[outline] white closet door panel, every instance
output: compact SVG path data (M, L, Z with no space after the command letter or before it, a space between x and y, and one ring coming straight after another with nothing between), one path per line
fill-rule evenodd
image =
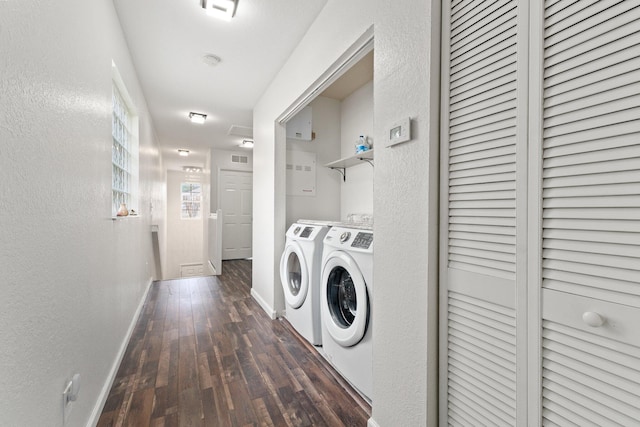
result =
M469 64L459 72L453 76L450 85L451 94L456 95L462 92L467 92L481 86L486 85L497 78L506 75L514 70L515 66L514 58L512 57L513 53L508 50L499 52L505 57L496 61L495 58L490 57L485 60L473 64ZM515 51L515 47L511 47L511 50Z
M629 134L619 135L614 138L596 139L598 140L581 141L580 144L570 144L554 146L548 146L546 150L548 160L549 159L558 158L564 156L586 152L602 152L605 150L618 148L632 146L637 144L637 135L633 133L627 133ZM559 141L565 138L558 138Z
M614 140L617 138L635 134L640 131L640 122L636 121L624 122L614 124L610 126L592 129L576 131L569 134L561 134L554 136L545 135L544 147L548 148L597 140L604 140L609 139Z
M491 100L486 100L480 103L468 107L464 113L461 109L456 112L459 114L451 115L450 124L452 126L458 126L467 123L476 121L489 116L496 116L507 111L513 110L516 106L515 99L512 98L513 95L504 94L499 96L508 98L496 102L495 98Z
M543 285L545 289L565 292L571 294L575 294L604 301L636 307L640 307L640 296L634 294L636 285L634 283L583 274L576 272L568 272L562 271L546 270L543 279Z
M468 175L460 178L451 178L450 185L454 186L459 186L470 185L476 183L480 179L487 183L496 182L507 182L512 181L515 177L514 172L500 173L493 174L491 173L485 173L486 171L482 169L482 173L478 173L478 169L466 169L459 172L477 172L473 177ZM487 201L488 205L487 206L494 203L493 201Z
M544 169L543 177L548 178L568 176L578 176L604 174L616 172L633 171L637 170L640 165L640 158L632 158L613 160L609 160L605 159L603 154L603 160L598 162L593 162L587 165L574 165L559 167L550 167ZM551 160L546 157L545 162L552 163L556 160Z
M473 296L465 295L450 290L448 313L449 320L448 373L448 390L451 410L456 413L461 411L484 425L515 425L515 317L512 309L478 299Z
M515 191L511 190L506 191L483 192L467 193L459 193L451 194L449 199L452 203L456 201L467 200L483 200L487 198L491 198L494 200L502 200L509 199L513 200L515 197Z
M612 41L597 46L592 43L585 43L585 46L577 46L571 50L554 55L554 57L545 58L545 77L567 72L573 71L572 76L582 76L599 69L598 66L604 62L611 63L616 63L621 62L621 54L628 58L636 57L638 53L636 47L640 40L640 32L627 35L625 38Z
M626 170L621 172L615 172L603 173L592 175L584 175L564 176L552 178L546 178L544 181L544 188L563 188L584 187L585 189L593 186L602 185L611 185L620 184L625 185L638 182L638 174L636 170Z
M567 92L578 91L577 95L585 96L592 93L600 93L608 87L617 87L637 81L634 76L640 62L639 53L634 49L628 49L628 51L620 52L611 55L605 59L608 65L600 68L598 62L593 63L588 70L578 68L557 74L552 74L553 69L547 69L544 84L545 105L561 103L552 97L559 97ZM567 94L568 99L577 99L576 94Z
M505 176L505 174L512 173L514 172L514 167L512 163L507 163L480 168L461 169L450 172L450 179L452 180L472 177L476 179L475 182L477 182L484 176ZM504 179L495 179L490 182L497 182L504 181ZM507 192L501 192L502 196L509 193ZM502 198L499 194L495 194L495 197ZM479 196L474 198L478 200ZM454 200L453 195L451 200ZM483 182L484 178L482 178Z
M610 0L608 1L599 1L593 4L594 9L587 8L583 12L568 16L565 16L566 21L562 25L557 27L562 30L560 33L552 33L550 28L544 42L545 49L560 44L570 38L578 36L584 40L590 39L601 36L610 30L614 30L622 24L629 23L638 18L638 3L631 1ZM602 24L594 26L589 19L585 19L589 14L596 10L599 12L599 20ZM614 20L618 15L622 15L620 20ZM566 25L571 22L571 26Z
M450 38L451 46L451 52L454 53L458 48L460 44L475 40L483 35L488 33L491 29L501 24L506 21L515 19L516 13L516 5L514 1L510 0L498 0L490 3L471 19L464 22L452 22Z
M544 53L544 68L542 194L542 409L543 423L590 425L640 425L640 336L637 331L640 317L640 130L640 3L628 0L546 2ZM587 313L602 320L602 325L589 326L582 316Z
M576 122L580 124L585 120L618 113L635 108L640 107L640 97L637 85L623 87L616 91L612 90L602 95L596 96L588 100L575 100L573 105L562 104L558 109L552 107L545 109L545 127L550 128L556 126L571 124ZM587 102L592 103L591 107ZM565 110L572 108L572 110L568 111Z
M636 233L640 233L640 224L636 221L601 220L596 222L596 221L576 219L545 219L542 223L544 230L550 229L571 230L603 231ZM636 240L639 237L635 236Z
M542 237L545 239L554 240L562 240L566 242L576 241L579 242L592 242L615 243L626 245L638 245L638 236L633 233L623 233L603 231L588 231L580 229L579 230L544 228Z
M455 125L465 121L474 120L480 117L485 117L500 112L511 109L516 107L515 96L513 89L506 88L502 88L501 93L490 98L480 99L477 103L463 105L464 103L457 105L455 110L450 110L450 125Z
M475 425L514 426L516 421L516 324L515 320L516 226L516 211L517 79L518 67L517 30L518 0L460 0L445 3L446 17L445 33L446 69L444 99L443 148L447 155L442 167L446 170L443 187L446 216L443 222L443 274L448 279L442 298L447 310L443 315L443 391L448 397L441 412L448 425Z
M501 155L513 153L513 141L510 137L501 139L485 141L475 144L462 146L458 148L452 148L450 151L450 156L457 160L457 159L470 160L474 157L468 158L460 157L471 153L482 152L477 154L483 155L489 150L495 150L499 149L511 151L501 152L498 154ZM510 148L504 148L506 147L512 147Z
M500 234L492 234L487 232L483 233L477 233L466 232L463 230L458 230L454 227L452 227L449 236L450 239L465 240L475 242L483 242L487 244L497 243L500 244L504 244L508 250L512 250L515 243L515 240L513 236Z
M477 86L468 90L461 88L456 89L451 96L451 105L466 100L466 104L473 103L494 95L502 93L506 86L515 88L515 76L498 72L495 79Z
M450 64L450 78L454 81L466 76L485 66L492 64L494 57L500 60L516 51L516 39L509 32L511 23L507 23L502 26L495 27L492 31L472 41L467 40L467 44L459 46L458 50L453 52ZM483 45L484 50L480 52L476 49L479 45Z

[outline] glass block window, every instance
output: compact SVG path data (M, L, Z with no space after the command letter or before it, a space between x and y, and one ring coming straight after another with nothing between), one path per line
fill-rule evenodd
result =
M201 209L202 193L201 184L197 183L181 183L181 219L195 219L201 217Z
M137 119L132 104L120 77L114 67L114 79L112 89L112 215L115 215L121 204L125 203L129 209L133 208L137 209L137 180L138 158L137 123Z

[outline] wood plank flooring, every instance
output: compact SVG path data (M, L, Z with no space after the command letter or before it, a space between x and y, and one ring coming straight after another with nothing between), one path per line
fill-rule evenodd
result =
M251 260L224 261L222 276L184 279L156 282L152 286L98 423L98 427L117 426L233 426L354 426L365 427L370 414L370 407L327 363L315 348L299 337L285 320L271 320L250 296Z

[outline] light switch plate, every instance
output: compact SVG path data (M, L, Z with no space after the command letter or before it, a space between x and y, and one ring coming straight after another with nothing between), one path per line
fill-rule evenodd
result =
M409 117L393 124L389 128L387 138L388 138L385 144L387 148L400 143L409 141L411 137L410 123L411 121Z

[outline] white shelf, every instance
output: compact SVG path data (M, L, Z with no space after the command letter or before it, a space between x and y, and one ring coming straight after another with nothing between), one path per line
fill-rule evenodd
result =
M343 169L362 163L362 161L372 161L374 157L373 154L373 149L364 152L358 153L348 157L344 158L325 164L325 166L334 169Z
M346 181L346 168L357 165L362 163L363 161L368 163L373 167L373 149L371 149L366 151L344 158L325 164L325 168L326 167L336 170L342 175L344 181Z

